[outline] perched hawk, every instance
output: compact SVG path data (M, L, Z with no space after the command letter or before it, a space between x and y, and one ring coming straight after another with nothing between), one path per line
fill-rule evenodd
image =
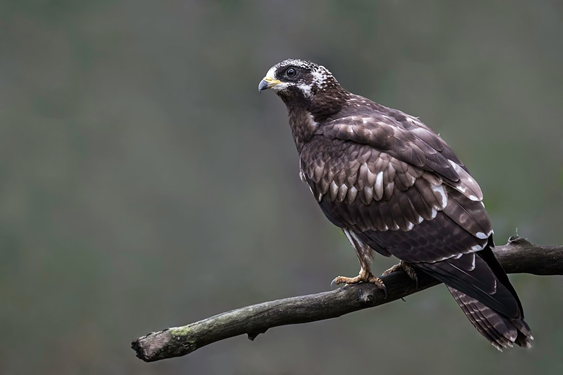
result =
M335 225L341 228L356 251L361 267L359 275L353 278L337 277L335 283L373 282L385 291L382 281L370 272L372 249L385 256L393 255L401 260L401 267L414 279L416 270L422 270L444 283L475 328L499 350L514 344L529 347L532 339L518 296L492 251L493 243L491 224L483 203L481 189L464 165L440 137L418 119L400 111L388 108L363 97L346 91L326 68L308 61L288 59L272 67L259 85L259 91L272 88L287 106L290 126L300 159L300 177L308 185L324 214Z

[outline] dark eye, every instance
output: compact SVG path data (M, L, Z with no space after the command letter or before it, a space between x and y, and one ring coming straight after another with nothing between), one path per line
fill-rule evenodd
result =
M297 73L296 69L292 68L288 68L286 72L286 76L289 78L294 78L297 74Z

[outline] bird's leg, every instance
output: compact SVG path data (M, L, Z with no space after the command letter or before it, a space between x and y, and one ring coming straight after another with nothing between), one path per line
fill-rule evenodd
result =
M371 273L370 267L371 259L373 252L371 248L361 242L353 232L346 230L343 231L356 251L357 256L359 260L361 268L357 277L349 277L337 276L331 283L331 287L335 285L342 284L372 283L376 285L380 289L384 291L386 298L387 294L387 290L385 285L382 280Z
M381 276L385 276L397 271L402 271L406 273L408 273L407 274L411 280L415 281L416 287L417 289L418 287L418 278L415 270L409 263L402 261L400 263L393 266L387 270Z

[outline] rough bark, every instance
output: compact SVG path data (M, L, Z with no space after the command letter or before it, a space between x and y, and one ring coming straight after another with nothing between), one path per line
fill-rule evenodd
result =
M132 342L132 347L140 359L149 362L185 355L211 343L235 336L245 334L252 340L257 336L271 328L284 325L304 323L334 318L359 310L388 303L439 284L438 281L420 271L418 273L418 287L404 272L398 271L382 278L387 288L387 298L384 293L372 284L349 285L335 290L316 294L287 298L244 307L220 314L185 326L169 328L145 335ZM506 245L495 247L494 252L507 273L528 273L538 275L563 275L563 246L546 246L534 245L521 237L511 237Z

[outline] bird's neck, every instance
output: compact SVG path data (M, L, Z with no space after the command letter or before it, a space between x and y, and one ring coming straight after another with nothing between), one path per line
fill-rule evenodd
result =
M299 154L303 147L312 137L318 128L324 122L329 121L333 118L335 118L345 105L346 101L350 94L342 88L338 87L340 89L327 92L319 92L315 94L312 100L288 101L284 100L288 110L289 122L294 140Z
M314 117L306 108L298 107L290 108L288 105L288 110L289 122L295 144L299 153L300 153L304 145L311 139L320 124L315 120Z
M334 82L329 88L316 93L311 101L308 109L316 122L322 122L337 115L344 107L351 94L342 88L338 83Z

